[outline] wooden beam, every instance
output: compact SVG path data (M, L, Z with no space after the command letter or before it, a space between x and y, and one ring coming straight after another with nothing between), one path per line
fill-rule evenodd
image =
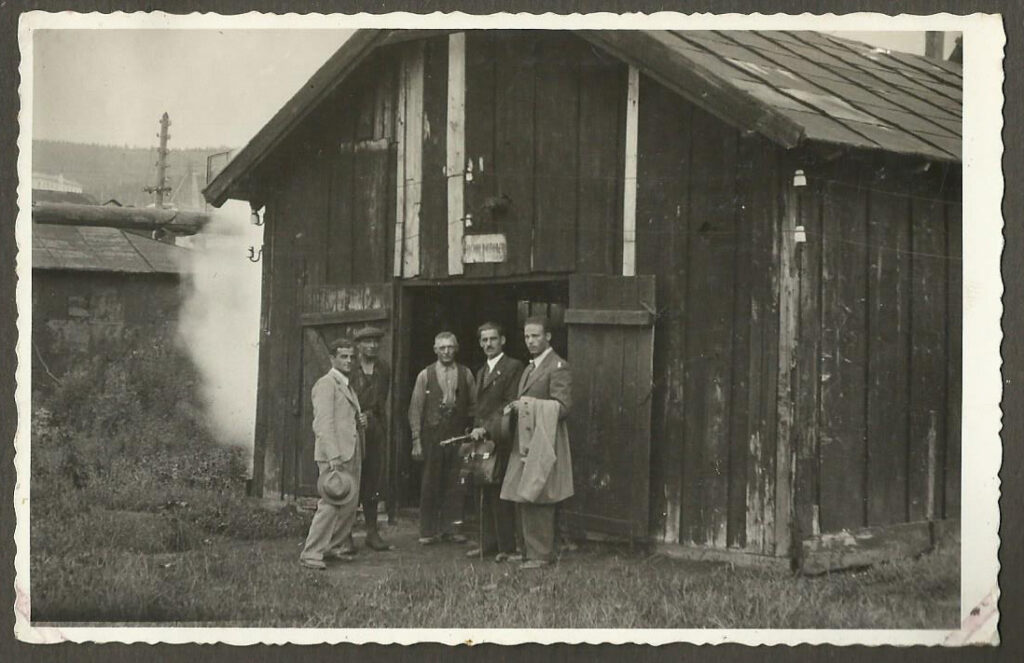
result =
M32 219L34 223L50 225L67 225L145 230L163 230L180 235L195 235L208 223L209 216L203 213L151 208L121 207L110 205L94 205L63 203L41 203L32 204Z
M408 54L406 87L406 128L404 182L404 230L402 275L406 278L417 276L420 270L420 208L422 188L423 148L424 133L423 118L424 88L424 42L413 43L413 50Z
M638 124L639 110L639 68L630 64L628 72L626 111L623 207L623 234L622 275L633 277L636 273L636 225L637 179Z
M569 309L565 311L564 320L565 324L588 325L644 326L651 326L653 322L653 315L645 310L604 310L582 309Z
M448 275L461 275L463 271L464 200L465 188L465 113L466 83L466 33L460 32L449 35L448 52L448 83L446 163L448 221L447 228L448 252Z
M373 308L373 309L307 313L300 314L300 325L306 327L333 324L348 324L352 323L385 320L389 319L390 313L387 308Z

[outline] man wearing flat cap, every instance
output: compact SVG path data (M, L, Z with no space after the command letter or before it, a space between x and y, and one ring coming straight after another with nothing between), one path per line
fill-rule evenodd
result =
M356 501L353 488L359 484L364 442L363 433L367 418L362 414L357 396L351 388L349 379L355 359L355 348L352 341L342 337L329 345L331 368L312 388L313 430L315 437L314 457L321 477L334 472L345 474L341 483L351 487L346 495L342 485L340 493L332 486L336 477L331 478L332 488L324 490L324 481L317 481L321 494L299 561L304 567L321 570L326 568L325 559L343 560L356 516Z
M376 551L383 551L393 549L381 537L378 530L378 505L386 486L387 403L390 381L390 368L379 356L380 342L384 334L383 330L372 326L365 326L355 331L353 338L358 350L358 358L352 372L352 384L367 419L365 454L363 460L359 497L363 509L366 528L366 547Z

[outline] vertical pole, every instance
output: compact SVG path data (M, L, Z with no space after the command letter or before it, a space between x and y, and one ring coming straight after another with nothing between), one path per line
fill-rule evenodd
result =
M623 239L622 272L623 276L634 276L636 272L636 224L637 178L638 124L639 81L639 69L631 64L628 70L625 140L625 164L623 198Z
M157 209L163 209L164 205L164 196L170 189L166 185L167 156L168 154L167 144L170 137L168 131L170 124L168 113L164 112L161 117L160 123L161 129L159 136L160 141L158 150L157 171L157 181L154 190L156 197L156 205Z

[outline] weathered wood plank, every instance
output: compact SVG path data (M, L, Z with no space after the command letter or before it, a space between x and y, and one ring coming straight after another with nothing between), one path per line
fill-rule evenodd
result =
M946 304L945 259L946 237L944 204L921 196L911 200L912 227L910 264L912 270L910 324L911 345L910 368L910 435L908 441L908 520L934 519L941 512L942 498L935 492L941 477L936 461L938 450L945 447L946 403ZM924 192L921 186L913 190Z
M862 527L866 522L866 408L867 342L866 335L868 311L866 299L867 277L867 194L858 187L858 172L851 169L844 175L849 180L844 184L826 183L824 190L822 286L822 376L820 411L820 514L822 531L831 532Z
M448 201L447 218L447 270L449 275L463 274L463 253L465 174L466 168L465 120L466 108L466 33L460 32L448 35L448 99L446 124L447 130L447 150L446 169Z
M423 165L423 143L426 138L424 128L424 79L425 51L423 42L414 42L406 56L405 115L406 129L404 147L404 162L403 257L402 274L406 279L420 275L420 213L422 197Z
M405 233L407 150L407 102L409 59L405 57L399 57L397 68L395 122L395 187L396 196L395 200L393 246L393 276L398 277L403 276Z
M468 226L465 233L486 233L505 232L504 222L500 214L493 214L485 204L488 199L496 195L495 164L495 66L493 35L487 30L476 30L467 32L466 77L466 153L471 170L467 174L465 180L465 206ZM467 278L490 277L495 274L495 266L491 263L464 264L464 274Z
M916 556L931 550L933 543L930 524L926 522L913 522L822 535L803 540L800 569L804 575L817 575L840 569L863 567L883 561Z
M390 160L388 151L373 150L355 153L353 158L355 173L353 195L354 223L352 231L354 252L352 256L352 278L355 283L374 282L380 280L381 265L387 263L387 224L390 201L388 186Z
M326 249L328 256L326 282L334 284L344 284L353 282L354 246L354 219L355 211L354 202L355 164L353 150L341 149L332 160L331 175L329 188L328 221L328 239ZM351 116L349 116L347 125L351 128Z
M622 162L624 155L625 106L622 102L626 87L627 67L618 61L598 58L594 53L584 53L580 69L579 118L577 198L579 202L576 236L576 254L577 268L580 273L616 273L621 263L619 235ZM603 136L603 140L595 140L594 136Z
M578 171L577 149L579 138L579 61L583 43L562 33L549 33L537 38L537 58L535 90L535 204L532 272L569 272L575 270L577 209L577 188L575 178Z
M799 312L799 280L796 257L795 232L799 217L799 207L796 193L786 179L783 175L783 213L780 218L779 239L779 315L777 428L776 447L774 511L774 547L776 556L790 556L793 552L795 446L793 438L794 416L794 395L793 391Z
M530 272L532 261L532 236L535 211L533 189L535 137L534 108L535 57L534 42L514 32L498 34L495 38L495 164L498 196L506 195L509 200L505 219L508 249L508 260L495 266L495 275L526 274Z
M441 278L447 276L448 258L447 226L448 222L448 179L446 175L447 150L448 62L448 36L442 36L427 41L425 45L423 109L423 151L422 192L419 223L420 273L424 278Z
M962 405L963 262L962 257L962 205L951 201L946 205L947 305L946 327L947 335L947 394L946 419L947 435L944 463L944 488L945 500L943 516L947 518L959 518L961 513L961 478L962 428L961 419Z
M637 136L640 84L639 68L629 65L627 82L624 166L623 185L622 240L623 244L622 255L622 275L631 276L636 273L636 234L637 156Z
M906 521L908 391L909 357L909 313L907 256L909 251L909 201L905 195L873 191L870 198L869 219L869 274L868 373L868 526Z
M820 383L819 367L821 322L821 198L818 185L812 180L807 187L797 189L800 203L799 222L805 229L807 241L796 245L799 275L799 304L796 364L794 439L796 448L795 493L796 523L801 536L816 535L821 531L818 516L819 493L818 432L818 406Z
M571 308L565 311L565 324L588 325L646 326L652 325L654 320L651 312L646 310L605 310Z

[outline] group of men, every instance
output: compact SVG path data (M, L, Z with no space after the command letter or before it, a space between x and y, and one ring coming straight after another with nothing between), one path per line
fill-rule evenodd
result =
M455 360L459 347L455 334L446 331L436 334L433 347L437 360L417 374L409 408L413 460L422 461L419 544L468 541L460 531L466 497L459 446L443 442L467 436L473 441L492 440L498 467L504 471L500 481L477 487L481 492L481 540L466 556L489 555L497 561L518 561L523 569L543 568L555 560L555 517L558 504L573 494L572 466L566 420L571 407L571 376L567 362L552 350L549 321L542 317L529 317L523 326L524 341L532 359L526 364L504 353L506 338L501 325L489 321L478 327L478 341L487 361L474 374ZM356 515L355 485L366 515L366 546L376 551L392 548L381 539L376 524L377 501L382 478L385 439L384 412L390 375L387 366L377 358L381 331L368 327L358 331L352 341L343 338L331 344L331 370L313 386L315 456L321 476L317 486L321 496L300 561L305 567L323 569L327 559L347 560L355 551L350 534Z

